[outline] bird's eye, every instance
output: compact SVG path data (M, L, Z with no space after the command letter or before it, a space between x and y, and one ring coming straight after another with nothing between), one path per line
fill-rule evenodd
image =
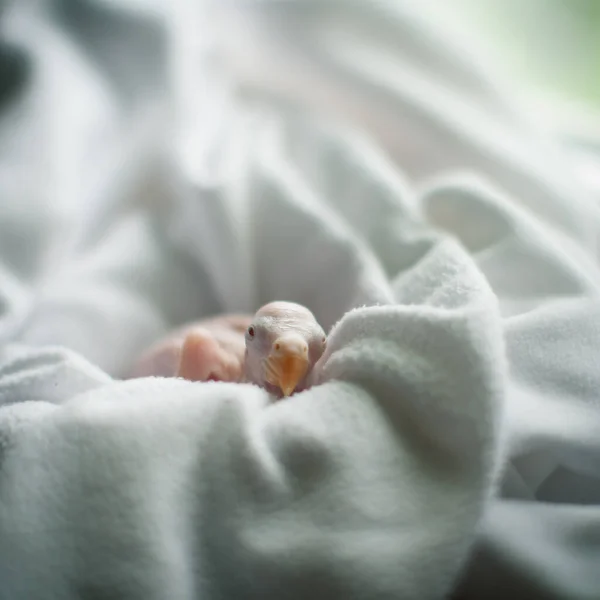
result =
M323 337L321 341L322 341L322 345L325 346L327 341L326 337Z
M249 338L250 337L254 337L255 335L255 330L253 326L250 326L247 331L248 331Z

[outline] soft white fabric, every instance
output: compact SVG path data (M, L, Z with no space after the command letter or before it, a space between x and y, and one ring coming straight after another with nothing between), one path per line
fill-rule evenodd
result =
M78 2L14 3L2 18L5 32L27 57L0 121L0 599L157 598L443 598L454 590L460 597L595 598L600 587L600 422L598 210L592 187L580 180L570 151L533 128L458 42L427 20L424 5L406 2L247 2L239 9L203 3ZM250 311L275 297L306 303L332 335L312 390L273 406L258 387L154 379L118 381L138 352L173 326L220 311Z

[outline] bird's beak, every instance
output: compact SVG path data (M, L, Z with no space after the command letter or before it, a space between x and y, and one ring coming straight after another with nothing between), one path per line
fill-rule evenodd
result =
M299 336L289 336L280 338L274 342L270 353L265 362L265 377L268 382L280 388L285 397L290 396L307 373L309 364L308 355L308 347L305 341Z

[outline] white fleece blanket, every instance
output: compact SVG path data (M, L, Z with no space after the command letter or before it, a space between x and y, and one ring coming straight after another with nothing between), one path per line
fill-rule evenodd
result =
M13 3L1 17L8 45L0 54L12 78L0 119L0 600L77 599L362 598L597 598L600 590L600 294L598 189L573 166L578 156L532 126L454 38L409 2L247 2L243 12L196 3L80 1ZM249 310L277 297L308 305L332 335L316 386L288 401L271 405L265 392L253 386L157 379L119 380L134 358L151 342L182 322L219 312Z

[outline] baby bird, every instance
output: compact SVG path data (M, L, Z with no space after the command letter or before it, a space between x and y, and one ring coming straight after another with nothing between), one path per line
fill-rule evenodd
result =
M177 330L153 346L143 354L130 373L129 377L161 376L166 377L175 376L194 381L209 381L250 382L260 386L279 397L286 397L305 388L312 369L323 353L326 345L326 335L310 310L298 304L287 302L272 302L262 307L253 317L246 315L227 315L206 319Z
M289 396L296 391L300 391L306 387L307 379L314 366L324 352L326 345L326 336L311 311L300 305L287 302L272 302L262 307L255 315L245 334L245 354L244 367L245 379L258 385L277 395Z

